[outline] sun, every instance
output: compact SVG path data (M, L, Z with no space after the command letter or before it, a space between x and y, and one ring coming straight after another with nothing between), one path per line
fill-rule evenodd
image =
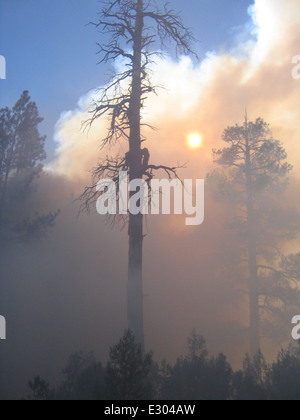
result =
M197 133L193 133L187 136L187 142L188 146L192 149L196 149L201 147L202 145L203 139L201 134Z

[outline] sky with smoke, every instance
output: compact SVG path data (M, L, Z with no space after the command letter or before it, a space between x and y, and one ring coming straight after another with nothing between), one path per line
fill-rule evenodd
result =
M37 373L53 381L71 352L79 349L92 350L105 361L109 346L116 342L126 326L126 310L127 232L109 228L97 214L78 216L78 204L74 200L90 182L90 172L102 155L115 151L100 151L100 142L107 128L105 120L98 120L89 131L82 131L82 122L87 119L90 101L97 96L97 89L90 90L92 84L84 83L69 95L54 129L54 143L49 146L53 159L48 162L46 174L41 179L36 203L40 209L61 210L55 229L46 241L17 249L7 256L8 265L2 269L11 280L6 286L8 327L13 333L3 348L8 361L3 370L12 390ZM225 19L233 27L227 44L212 36L222 16L211 17L208 23L211 42L197 63L188 57L172 58L167 56L153 65L153 82L165 87L147 101L143 119L160 130L144 132L151 150L151 163L172 164L189 162L180 175L184 178L205 178L212 167L212 148L222 146L221 135L226 126L242 123L246 108L251 121L262 116L271 126L274 136L282 141L294 170L286 200L299 207L298 195L294 194L300 175L300 128L298 123L300 106L300 82L292 78L292 58L300 53L300 15L299 0L256 0L241 24ZM223 279L219 271L227 259L228 234L223 227L225 209L212 202L207 191L205 224L195 228L186 227L182 217L152 216L148 218L144 254L145 308L145 326L146 346L153 349L157 360L164 358L171 360L186 350L186 338L193 328L205 337L212 352L224 352L232 362L239 362L247 350L246 333L243 327L248 321L242 295L232 283ZM201 149L191 150L187 145L187 136L194 132L200 133L203 141ZM86 21L92 20L96 5L88 7ZM103 86L105 78L102 73L100 84L93 78L94 86ZM1 86L2 95L0 105L9 98ZM241 2L245 17L250 2ZM227 8L229 15L236 2L229 1ZM126 145L121 143L115 148L125 153ZM265 350L272 354L270 343L265 341ZM196 25L190 10L186 15ZM54 121L55 112L50 111L49 119ZM69 84L65 67L62 76ZM96 36L87 29L90 39ZM87 51L93 57L95 51L91 49ZM200 3L198 19L201 25ZM46 28L52 34L55 28ZM53 96L60 97L55 90Z
M246 108L250 119L254 119L261 116L270 123L275 136L283 140L293 162L297 167L299 155L297 124L298 117L300 84L292 78L292 58L297 55L300 35L298 28L300 16L299 2L291 0L288 5L283 1L258 0L249 10L251 20L242 28L236 36L235 44L228 50L207 53L205 58L198 64L193 63L190 58L182 57L177 61L166 58L161 60L153 66L154 83L164 87L157 96L153 96L147 102L144 114L145 121L159 128L158 132L145 133L153 145L153 160L157 153L169 161L178 160L178 156L191 161L191 166L199 166L200 174L205 175L206 168L211 162L211 149L219 144L223 130L227 126L243 120ZM71 177L83 173L97 162L99 142L104 135L106 128L105 121L101 120L94 125L87 135L81 129L82 122L89 118L88 110L92 99L98 96L93 90L79 99L77 108L63 113L56 126L55 137L57 144L57 157L51 164L51 168L58 173ZM193 131L199 131L203 136L203 147L195 157L186 147L186 136Z

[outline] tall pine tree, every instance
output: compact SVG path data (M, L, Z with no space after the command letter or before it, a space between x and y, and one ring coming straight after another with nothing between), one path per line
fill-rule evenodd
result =
M285 206L282 198L288 183L288 174L293 169L287 161L287 155L280 141L274 139L268 125L262 119L258 119L254 122L249 122L246 115L244 124L229 127L224 131L223 140L227 145L222 149L214 150L214 157L215 163L219 168L213 171L209 176L210 186L214 190L216 199L232 205L232 216L228 224L235 230L240 246L239 273L247 276L246 288L249 299L249 330L250 354L253 359L260 349L261 323L262 316L266 313L274 315L282 315L282 311L299 296L297 290L293 289L291 283L292 277L288 274L287 260L282 257L280 247L283 241L296 237L299 232L299 217L296 211Z

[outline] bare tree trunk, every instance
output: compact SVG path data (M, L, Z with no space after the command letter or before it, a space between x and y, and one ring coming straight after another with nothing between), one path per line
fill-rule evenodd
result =
M143 289L142 266L143 242L143 214L133 215L129 215L129 257L128 274L127 297L128 327L134 334L136 342L141 345L144 351L143 311ZM136 23L134 38L134 59L133 64L132 87L129 115L130 132L129 159L129 171L130 181L142 178L142 163L141 140L141 109L142 85L141 73L142 67L142 44L143 22L143 0L138 0L137 4Z
M247 228L249 271L249 302L250 324L250 357L253 359L260 349L260 325L259 302L258 273L257 260L256 227L253 203L253 191L251 167L251 162L248 132L248 124L246 118L246 179L247 201Z
M255 235L253 233L253 227L255 226L252 221L253 219L253 209L254 208L248 207L248 244L249 272L250 276L249 281L249 305L250 311L250 355L252 359L259 352L260 348L260 326L259 303L258 274L257 261L257 256Z
M149 182L153 177L155 172L159 170L165 171L166 175L177 177L177 167L169 167L162 165L149 165L149 152L147 148L142 149L141 134L141 108L148 95L155 92L155 88L151 83L149 75L149 66L152 61L152 57L160 52L151 51L150 45L157 39L175 42L176 51L188 54L193 52L190 45L193 37L189 29L185 27L180 17L175 14L166 3L161 11L155 1L145 2L143 0L115 0L107 3L105 7L100 14L99 22L94 24L98 28L102 28L105 33L110 32L111 36L108 42L103 44L99 43L100 52L103 57L101 61L107 63L120 58L127 60L126 70L116 75L108 86L102 90L101 99L91 107L92 116L86 124L91 125L97 119L108 114L110 121L107 137L103 139L103 147L123 138L129 139L129 150L124 157L108 157L101 162L93 173L94 186L86 188L81 197L83 202L82 209L88 210L98 199L95 188L99 180L108 178L113 180L118 188L119 172L125 168L129 170L129 181L144 179ZM134 215L129 214L129 256L127 294L128 326L144 352L143 313L143 289L142 268L143 246L143 214ZM128 80L129 90L122 85L127 86ZM131 192L131 198L135 193ZM149 24L145 23L148 19Z

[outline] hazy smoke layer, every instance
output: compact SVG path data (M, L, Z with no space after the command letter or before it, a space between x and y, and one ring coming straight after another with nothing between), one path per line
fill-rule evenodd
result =
M5 288L9 340L5 343L6 363L2 370L7 390L22 386L26 380L38 373L53 380L70 352L79 349L93 350L104 360L108 354L108 346L117 341L126 325L126 309L125 304L127 261L127 233L109 229L99 215L77 217L78 205L72 201L90 181L90 172L101 156L99 147L106 128L106 120L98 120L89 132L82 132L82 122L88 118L88 105L97 94L94 90L79 100L77 108L62 115L56 126L57 155L49 168L48 175L41 180L38 203L41 208L62 209L56 227L46 242L12 250L5 268L9 281ZM166 88L150 99L144 112L145 120L160 129L156 132L146 132L152 162L171 164L189 161L188 168L180 173L183 178L204 178L212 165L211 148L219 146L222 132L225 127L242 121L247 107L250 120L261 116L271 124L275 136L282 140L289 154L289 161L295 166L294 175L299 178L300 148L299 137L300 82L292 79L292 57L300 53L300 15L299 0L269 0L257 0L250 11L250 21L238 37L232 51L210 52L202 62L194 64L184 56L178 63L167 58L158 62L153 68L154 80ZM240 295L235 290L234 285L222 276L222 267L226 262L229 243L223 224L227 209L223 209L211 202L208 190L206 196L206 221L201 227L187 229L181 217L149 217L148 222L148 235L145 241L145 323L146 345L154 350L157 360L165 357L170 361L185 350L185 338L193 328L206 337L210 351L225 352L232 361L239 360L246 350L246 333L242 327L247 324L248 315ZM186 147L186 136L195 131L201 132L204 140L202 148L195 152ZM116 147L126 152L126 144Z

